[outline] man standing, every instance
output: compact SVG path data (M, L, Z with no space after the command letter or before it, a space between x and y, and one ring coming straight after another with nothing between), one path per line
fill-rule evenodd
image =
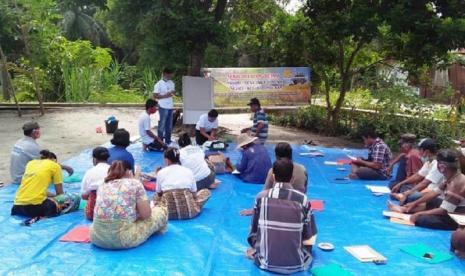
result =
M156 113L157 109L157 101L152 99L147 99L145 106L145 110L140 116L138 121L139 133L142 143L144 151L159 151L165 149L166 147L161 138L155 135L151 130L151 124L150 115Z
M266 142L268 135L268 120L267 116L265 112L261 107L260 101L256 98L251 98L249 105L251 110L254 114L253 122L253 126L250 128L246 128L241 131L241 133L250 133L250 136L257 137L262 145Z
M11 153L10 166L10 173L13 183L19 184L24 173L26 165L28 162L34 159L39 159L40 155L40 147L36 140L40 138L41 134L40 127L37 122L28 122L23 125L22 130L23 128L24 137L18 140L15 144Z
M159 108L159 114L160 118L158 126L158 136L165 144L169 145L171 142L171 135L173 123L173 98L172 98L175 94L175 83L171 80L174 72L170 69L166 68L163 71L162 79L155 84L153 94L153 99L158 100Z

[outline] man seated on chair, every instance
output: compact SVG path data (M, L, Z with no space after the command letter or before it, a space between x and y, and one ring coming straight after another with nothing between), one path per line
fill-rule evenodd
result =
M384 180L388 179L387 169L390 161L392 157L391 151L381 138L378 137L373 129L368 128L362 131L362 137L364 144L369 150L368 157L367 159L358 158L352 161L352 173L348 176L352 179L373 180Z
M289 182L292 180L293 164L291 160L285 159L278 159L273 166L273 171L275 182L273 188L264 190L257 195L250 233L248 237L248 242L251 246L246 253L248 257L252 259L259 268L276 273L288 274L306 270L311 266L312 260L311 250L316 240L316 226L310 208L309 202L306 195L292 188Z

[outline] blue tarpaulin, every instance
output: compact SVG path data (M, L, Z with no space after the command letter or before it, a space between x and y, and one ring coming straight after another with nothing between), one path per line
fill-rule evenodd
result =
M262 185L246 184L233 175L219 175L221 183L205 206L201 215L194 219L182 221L169 221L168 231L162 235L155 235L138 248L115 251L100 249L90 244L81 244L58 242L61 236L77 225L88 224L82 211L39 221L29 227L20 225L24 218L9 216L17 186L10 185L0 190L0 274L40 274L74 275L89 274L102 274L202 275L239 275L266 274L245 257L244 253L248 245L246 241L251 217L239 216L239 210L252 207L255 195L261 190ZM346 158L347 151L329 148L318 148L325 153L324 157L305 157L298 154L304 148L294 146L294 160L306 166L310 179L308 194L311 199L320 199L325 201L325 211L315 213L318 230L317 242L329 242L335 245L335 251L325 253L315 246L313 267L334 263L357 275L463 275L465 271L465 262L455 257L449 261L434 265L423 262L401 251L402 247L417 243L422 243L439 250L449 251L451 232L425 229L395 224L382 216L382 211L386 209L387 196L374 196L365 188L365 184L384 185L386 181L335 181L335 178L345 177L350 171L350 167L346 165L347 171L339 171L336 166L324 166L323 162ZM387 258L387 264L361 263L344 250L343 246L368 244ZM139 143L129 147L144 173L150 171L156 166L162 165L162 153L143 153ZM81 175L92 166L89 149L64 163L73 166L77 174ZM79 192L80 183L69 183L64 186L66 192ZM232 149L225 153L235 162L240 155ZM366 155L366 151L350 150L351 155ZM271 144L268 148L270 156L275 156Z

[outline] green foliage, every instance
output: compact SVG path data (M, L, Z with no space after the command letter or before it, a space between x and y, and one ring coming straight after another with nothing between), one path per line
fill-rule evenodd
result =
M144 103L145 97L139 93L134 90L126 90L117 85L114 85L109 88L109 90L102 93L96 92L92 92L89 98L89 102L104 103Z
M443 147L448 147L452 145L452 140L457 138L456 134L450 127L450 121L436 120L431 117L420 117L400 116L389 113L377 112L370 113L347 110L341 110L341 117L337 129L337 135L344 135L356 141L360 141L360 134L363 129L367 127L373 127L377 132L393 150L398 150L398 141L401 134L406 133L415 133L419 137L430 137L434 139ZM302 128L314 131L320 133L324 133L327 126L326 115L327 111L325 107L312 105L300 109L295 113L278 116L270 116L272 122L278 125ZM463 130L465 125L461 124L461 135L465 134Z

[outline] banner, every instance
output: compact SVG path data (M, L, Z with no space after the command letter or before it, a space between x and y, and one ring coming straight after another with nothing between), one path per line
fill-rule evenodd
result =
M306 67L274 67L270 68L206 68L202 70L205 77L213 78L214 84L214 101L216 107L244 106L248 103L250 99L255 97L259 99L262 105L278 106L281 105L300 105L307 104L310 99L310 68Z

